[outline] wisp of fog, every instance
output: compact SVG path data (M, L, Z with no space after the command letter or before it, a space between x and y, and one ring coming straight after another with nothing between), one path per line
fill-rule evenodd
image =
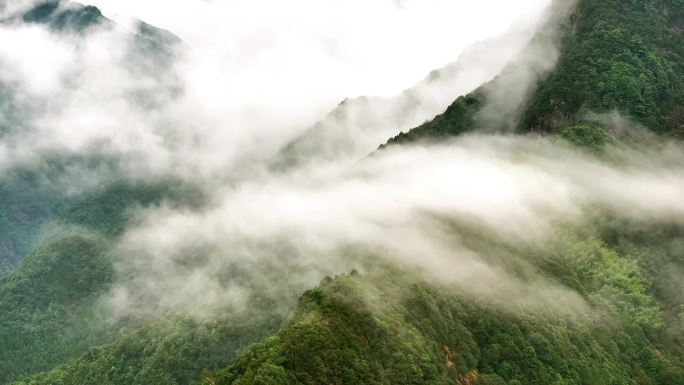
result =
M580 224L596 210L611 210L633 219L676 221L684 217L684 151L677 143L661 143L652 149L610 148L607 156L596 156L547 138L514 136L499 130L514 126L522 102L537 79L554 66L559 51L554 30L540 37L539 30L563 18L569 6L545 0L460 2L437 0L319 2L315 1L114 1L95 0L117 23L80 35L61 34L35 24L6 23L1 26L0 79L9 91L0 122L0 170L35 162L50 154L89 155L115 159L127 179L138 180L173 178L198 187L208 198L202 207L190 209L167 205L135 211L136 224L127 230L115 247L118 280L106 298L117 316L187 313L203 318L226 306L241 309L256 290L288 301L326 276L383 263L414 271L416 275L461 290L480 298L541 307L556 306L586 314L588 306L579 294L531 270L526 280L508 271L486 250L471 247L458 229L460 225L516 245L543 247L559 222ZM499 127L498 133L471 135L438 144L420 144L375 150L390 137L415 126L443 111L455 99L502 73L486 90L492 98L484 111L483 126ZM183 42L171 47L161 68L133 43L131 15L177 33ZM283 148L294 151L298 161L285 167L272 167ZM627 120L612 120L615 135L633 130ZM3 11L4 16L28 7L28 2L11 2ZM82 177L70 175L71 184L90 186ZM341 99L369 94L338 104Z

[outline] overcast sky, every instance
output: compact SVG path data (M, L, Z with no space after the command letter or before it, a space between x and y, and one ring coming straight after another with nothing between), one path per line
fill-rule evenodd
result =
M312 97L339 99L347 96L368 95L392 95L413 84L432 70L454 60L463 49L472 43L504 32L519 17L533 17L549 4L551 0L343 0L290 0L91 0L109 17L121 23L133 16L174 32L197 51L203 51L201 73L211 82L215 72L241 68L243 82L257 85L254 91L261 94L267 86L272 93L274 84L291 93L291 86L306 90Z
M5 48L0 48L0 80L18 85L33 112L29 124L36 129L31 139L23 138L22 152L33 154L66 148L77 153L100 142L129 159L142 156L145 165L163 167L173 158L188 164L185 151L204 154L201 164L215 163L215 169L222 170L235 159L271 156L275 150L324 117L343 99L363 95L393 96L423 80L428 73L456 60L464 49L475 42L501 35L526 36L533 34L510 28L514 24L534 29L552 0L482 0L476 1L444 0L213 0L89 0L82 3L95 5L119 26L115 31L95 33L76 45L73 40L49 33L39 26L0 26ZM133 89L143 89L157 80L125 69L127 41L134 17L177 34L186 44L173 69L183 84L183 94L154 112L139 110L137 102L127 99ZM460 94L444 90L443 105L415 119L420 122L430 119ZM502 50L501 55L486 55L486 66L503 65L512 58ZM0 142L0 160L19 159L13 146ZM39 0L13 0L8 9L33 3ZM477 73L471 68L462 68L459 83L466 82L463 73ZM476 60L469 60L470 66L484 66ZM50 106L40 112L32 106ZM399 129L388 119L389 129ZM202 152L195 148L200 137ZM486 76L476 84L490 80Z

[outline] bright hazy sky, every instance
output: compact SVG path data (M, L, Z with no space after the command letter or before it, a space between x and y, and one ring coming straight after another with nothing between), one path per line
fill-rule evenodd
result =
M93 0L85 2L100 7L107 16L121 23L132 17L139 18L159 27L173 31L200 54L197 64L210 83L214 73L233 69L250 69L254 75L243 77L249 84L282 84L284 89L301 86L301 80L333 87L335 98L360 95L392 95L411 85L431 71L455 59L464 48L475 41L500 34L515 20L521 17L532 17L549 4L549 0L324 0ZM283 84L283 77L289 78L292 84ZM257 85L255 92L265 92ZM320 96L331 94L330 89Z

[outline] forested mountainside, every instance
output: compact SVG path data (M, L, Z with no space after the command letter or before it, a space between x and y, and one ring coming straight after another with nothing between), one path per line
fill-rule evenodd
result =
M0 194L3 204L0 210L0 278L12 271L22 257L29 252L39 236L42 226L54 218L59 211L75 197L68 197L63 186L59 186L60 176L68 172L70 160L58 159L44 159L39 165L21 166L5 171L0 179ZM20 22L46 24L52 29L61 33L86 33L95 26L110 23L97 8L78 5L74 5L68 9L59 9L60 1L51 1L39 4L22 15L16 16L0 21L4 24L15 24ZM22 130L22 122L35 106L26 105L17 94L16 84L0 83L0 109L2 117L0 121L0 138L11 136L14 131Z
M86 197L80 202L62 210L37 247L23 259L20 267L8 277L0 282L0 306L2 310L0 318L0 369L0 381L6 383L20 376L48 369L76 355L80 355L88 348L102 343L111 339L112 332L98 321L97 297L110 288L113 277L113 261L109 252L112 243L125 227L128 210L161 203L163 199L174 200L173 192L178 188L163 184L149 186L117 184L91 197ZM194 194L182 193L187 197Z
M52 219L63 207L69 200L41 171L33 169L15 169L5 174L0 183L0 196L3 203L0 209L0 278L11 272L25 254L35 245L40 234L41 227ZM46 175L55 174L47 170Z
M0 209L0 277L5 276L15 268L22 257L27 254L40 236L42 227L56 218L57 214L69 204L77 202L84 197L69 184L76 180L81 184L89 184L88 179L98 173L110 174L115 179L119 172L116 160L100 155L66 154L47 154L37 161L24 164L20 162L9 169L4 169L0 179L0 199L4 203ZM125 63L130 71L153 77L158 81L151 86L147 84L131 91L142 105L152 105L163 95L175 95L181 86L177 79L169 79L170 66L175 55L174 47L182 43L175 35L139 21L129 54L132 59ZM21 24L46 26L59 36L72 37L77 41L97 32L99 28L111 28L113 22L103 16L96 7L54 0L38 4L21 15L0 20L2 24L11 26ZM16 134L24 134L33 129L26 123L36 111L55 103L50 100L36 100L23 95L16 84L0 81L0 138L10 142L17 141Z
M591 115L615 111L622 113L658 133L682 136L682 108L684 101L684 35L682 27L682 3L676 0L630 1L580 0L570 16L565 20L559 33L560 55L557 65L534 84L532 93L516 112L520 120L516 128L518 132L553 132L591 119ZM457 99L445 112L434 120L395 137L388 143L403 143L425 139L442 138L481 128L498 131L507 129L499 126L490 127L490 122L482 118L482 110L491 96L505 86L511 70L505 70L500 77L470 94Z
M664 227L632 231L629 224L605 223L599 231L600 237L584 236L567 232L558 235L558 248L550 255L536 255L533 250L517 251L513 245L498 245L511 263L534 262L538 269L578 290L595 305L610 312L622 322L613 324L587 320L552 306L544 310L509 309L479 302L462 293L442 291L425 283L416 283L397 271L393 277L360 276L356 273L325 280L319 287L304 294L299 300L297 314L283 330L263 343L254 346L240 359L222 371L206 374L213 382L223 384L263 383L286 384L349 383L436 384L680 384L684 379L682 347L683 338L680 283L667 277L669 269L682 264L681 227ZM480 239L490 246L492 239Z
M281 384L351 383L444 384L680 384L684 382L681 283L670 274L684 262L684 246L681 225L664 225L644 228L642 224L597 221L594 234L575 229L559 229L553 251L521 249L483 235L472 237L473 247L487 247L489 253L506 259L510 268L525 271L531 262L538 271L575 289L595 307L588 315L547 303L543 309L484 302L463 292L446 290L421 281L410 273L385 266L373 272L344 274L323 280L320 286L303 294L285 327L262 343L244 347L259 335L279 324L277 319L265 324L252 317L246 326L234 320L222 320L208 325L182 319L155 323L84 354L81 358L24 382L30 384L160 383ZM216 367L236 360L223 370ZM599 309L606 314L590 314Z
M445 284L428 273L428 264L439 264L425 255L415 255L414 270L361 247L344 251L360 261L357 268L324 278L319 285L283 303L278 284L267 275L262 292L251 293L239 311L227 305L204 318L182 312L154 317L116 314L105 300L125 279L118 242L146 209L200 211L212 204L201 187L171 178L154 180L126 179L115 159L63 157L9 170L0 178L0 277L0 323L0 384L72 385L85 384L207 384L288 384L619 385L684 385L684 223L676 215L638 216L638 208L594 208L580 221L554 221L544 242L520 242L490 230L474 218L429 212L444 238L484 259L480 268L494 265L506 282L480 281L476 269L462 287ZM568 15L555 20L562 28L543 31L526 52L534 56L537 44L560 43L560 54L551 67L545 59L512 63L499 77L453 102L442 115L390 140L385 151L413 141L440 142L463 133L508 131L541 133L559 151L575 151L600 164L628 170L627 153L640 147L638 140L622 145L614 132L607 132L598 114L615 111L657 133L658 151L669 152L667 140L683 135L684 77L684 3L680 0L579 0ZM86 33L96 23L111 23L94 7L61 8L52 0L24 14L21 21L46 23L59 33ZM171 34L140 23L138 51L151 53L151 59L132 64L134 70L153 73L175 53L167 46L181 43ZM104 166L116 176L82 194L67 194L64 184L74 165L100 170ZM22 101L12 101L12 86L3 87L3 112L14 119L0 122L6 136L21 126ZM173 80L137 93L142 101L158 91L169 97L181 92L182 84ZM188 260L173 261L190 269L214 251L198 248ZM510 81L531 65L544 73L523 84ZM241 279L242 271L232 267L220 273L224 283ZM492 101L501 102L508 94L521 98L502 109L490 109ZM511 115L492 120L492 111L509 111ZM402 248L412 240L396 237L396 248ZM552 199L564 199L563 193L549 187ZM516 163L535 155L515 154ZM666 179L673 174L662 173L652 177ZM282 254L297 252L283 245ZM522 89L500 93L511 85Z

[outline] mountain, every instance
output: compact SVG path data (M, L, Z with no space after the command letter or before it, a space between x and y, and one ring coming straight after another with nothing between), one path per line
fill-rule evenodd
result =
M445 109L452 100L471 91L499 74L505 65L514 60L523 48L529 44L538 27L525 20L515 24L506 32L499 36L478 42L469 47L453 62L433 71L423 80L393 97L372 97L364 96L344 100L321 121L300 135L281 150L272 162L277 166L291 166L313 161L329 161L342 158L357 159L364 157L391 136L422 123Z
M0 180L0 198L3 204L0 208L0 278L9 274L19 263L22 257L27 254L37 242L41 232L41 228L57 215L60 210L70 201L56 185L55 181L50 181L49 176L57 174L49 170L28 168L7 171Z
M553 223L548 241L525 244L491 231L467 216L433 215L442 236L484 258L482 266L495 266L515 283L503 296L491 296L503 282L466 280L467 287L446 286L421 270L398 266L364 248L344 251L364 261L357 270L337 272L290 302L278 302L278 282L262 276L263 291L249 295L241 312L227 305L209 320L178 313L155 317L116 315L107 303L116 284L127 280L117 243L146 210L202 211L213 206L202 188L180 180L132 180L117 168L117 159L64 156L33 168L16 168L5 174L0 185L0 251L7 254L7 277L0 279L0 384L241 384L406 384L511 385L534 384L579 385L684 385L684 223L675 216L652 217L635 215L636 208L613 209L595 206L580 222ZM681 0L580 0L576 3L556 2L549 20L497 77L457 99L435 118L387 141L387 152L409 143L445 143L464 133L517 133L588 149L588 158L627 169L621 148L612 153L608 145L619 139L600 116L616 112L653 132L660 141L682 136L684 4ZM441 104L422 100L442 85L434 76L392 100L361 98L347 101L281 153L287 164L340 157L363 157L394 132L416 122L415 109L438 110ZM91 28L112 23L90 6L68 6L54 1L40 4L13 22L43 23L59 33L91 33ZM136 49L152 55L128 69L153 75L178 52L168 46L182 44L176 37L146 24L138 24ZM64 194L62 178L72 169L69 162L113 169L115 178L80 195ZM154 108L158 91L171 98L182 92L182 84L173 81L139 92L142 108ZM188 260L174 261L188 268L214 251L198 248ZM233 267L218 274L230 283L251 276ZM435 76L460 76L458 65L438 71ZM562 200L564 194L547 185L549 200ZM436 263L423 255L413 256L420 266ZM402 248L412 240L396 238L397 248ZM22 114L10 102L2 110ZM22 127L17 120L9 123L9 131ZM297 253L283 245L279 254ZM516 152L515 162L530 155ZM454 98L468 89L453 90ZM630 146L647 146L638 140Z
M83 33L94 27L110 25L111 21L103 16L98 8L91 6L85 6L75 3L67 3L60 0L54 0L40 3L16 18L26 23L38 23L48 25L51 29L62 32L68 32Z
M514 69L508 69L492 82L457 100L441 115L432 121L401 134L390 140L389 144L442 138L484 128L488 130L549 133L586 121L589 115L618 111L658 133L681 136L682 122L681 112L684 101L684 74L682 58L684 54L684 36L681 29L682 5L680 1L600 1L580 0L569 16L563 22L559 32L551 30L547 34L559 33L560 53L557 64L532 85L531 96L524 98L524 103L513 110L519 121L514 127L506 127L481 120L486 113L485 106L497 105L496 94L508 88L507 79L514 76ZM534 57L533 49L528 55Z
M446 384L537 384L682 383L681 334L673 340L652 333L655 319L618 328L597 323L590 326L567 315L519 311L507 312L483 305L458 294L441 291L428 285L395 278L360 276L353 274L327 280L301 297L294 319L274 337L253 347L240 359L225 369L208 375L208 383L225 384L255 383L294 384L337 383ZM553 273L555 277L571 279L574 274L587 274L576 283L590 295L604 295L595 290L605 284L616 284L628 262L606 244L598 240L578 243L569 271ZM628 296L645 294L650 283L634 281L630 289L623 287L619 290ZM654 307L629 310L638 312L655 310L657 299L652 297L641 305ZM586 271L587 257L599 263ZM626 315L635 323L634 314ZM634 289L642 293L626 293Z
M90 348L110 341L117 335L108 327L99 327L103 322L99 297L111 288L114 269L109 249L129 217L128 210L157 204L177 196L171 182L159 181L148 184L123 181L118 159L98 154L78 154L53 151L28 160L3 163L0 179L0 272L1 309L0 324L0 383L8 383L21 376L47 370L83 353ZM44 26L76 47L84 45L91 36L116 26L96 8L62 1L44 1L0 22L7 28L30 25ZM159 101L159 93L179 92L178 80L167 77L181 41L175 35L138 21L131 36L130 58L127 70L149 75L160 80L154 86L133 90L142 102L149 104L146 94ZM2 93L0 100L0 138L10 143L19 142L23 135L33 130L30 116L56 102L27 96L18 84L0 82ZM107 174L105 180L97 175Z
M79 171L91 169L91 175L100 172L117 175L117 161L100 155L66 154L56 153L41 156L36 162L14 161L9 168L3 165L3 173L0 177L0 197L3 204L0 208L0 278L11 272L36 243L40 236L44 225L55 219L61 210L83 198L76 193L70 193L67 184L75 182L84 184L89 177ZM133 43L127 53L126 70L153 80L129 90L141 106L154 106L182 92L182 85L173 72L172 65L182 44L181 40L169 32L138 21L132 34ZM53 0L41 2L17 15L0 20L0 24L7 27L22 25L36 25L45 26L58 36L66 38L76 47L82 46L88 38L102 29L113 29L116 25L95 7L62 1ZM48 110L56 101L48 97L44 99L25 95L18 84L0 81L0 138L12 142L20 140L21 136L35 129L30 126L31 117L39 111ZM79 77L75 76L61 81L74 81Z
M119 183L86 197L62 210L32 251L23 259L19 268L6 278L0 281L0 306L2 310L0 318L0 382L6 383L20 376L46 370L82 354L91 347L113 339L112 330L102 326L103 312L99 304L100 296L111 288L114 276L114 260L111 253L112 244L131 218L128 213L131 208L149 207L160 204L164 201L179 201L180 197L191 197L192 193L184 192L171 184L141 185L130 185Z
M252 335L237 322L229 321L197 327L192 321L176 321L174 326L162 322L128 335L23 384L174 383L239 384L243 383L292 384L338 383L445 384L595 384L618 383L679 384L683 383L681 309L671 305L682 302L677 282L668 277L669 269L684 263L684 249L676 246L681 240L682 226L631 230L634 224L605 221L598 232L603 238L582 235L580 231L562 233L557 249L546 255L544 251L515 250L515 245L497 244L520 269L531 260L541 272L566 283L620 320L619 326L585 318L571 310L551 307L545 311L488 304L464 294L440 288L418 280L408 272L390 268L372 273L353 272L325 279L318 287L303 293L287 323L273 336L249 347L234 341ZM203 361L205 370L221 362L232 363L223 369L200 371L196 364ZM241 346L238 356L215 345L218 340L231 349ZM490 247L498 242L482 234L483 245ZM201 330L206 327L217 328L208 335Z
M69 167L69 160L45 159L38 167L20 165L9 170L5 170L0 178L0 195L3 204L0 210L0 278L5 276L15 268L23 256L27 254L37 242L43 225L51 221L72 199L59 186L59 180ZM86 33L98 26L112 23L96 8L71 3L68 7L60 7L60 1L49 1L38 4L21 14L12 16L0 21L5 26L28 24L44 24L58 33ZM0 82L0 138L11 136L14 130L23 130L22 123L36 106L32 105L23 105L22 96L15 84Z

